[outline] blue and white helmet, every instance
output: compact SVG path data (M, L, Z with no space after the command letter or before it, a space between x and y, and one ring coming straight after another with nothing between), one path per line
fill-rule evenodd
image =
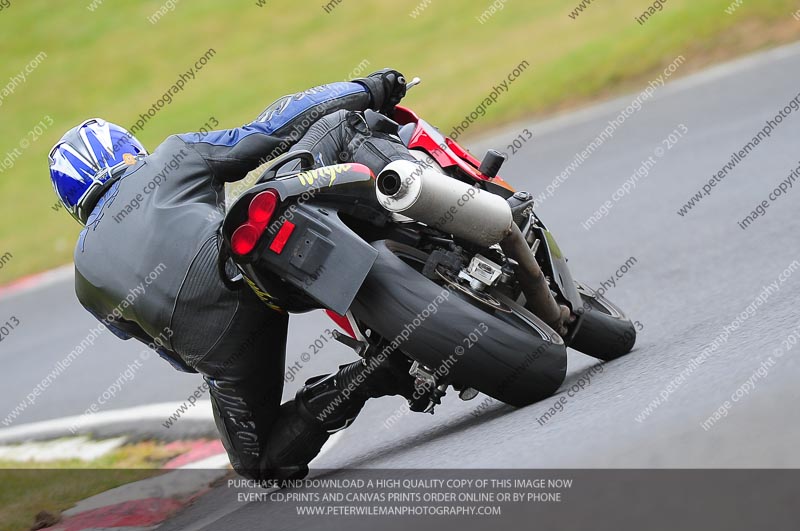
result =
M50 175L57 196L74 218L84 225L97 201L114 181L120 179L127 165L135 164L138 155L147 155L146 150L138 140L124 128L97 118L87 120L66 132L50 151L49 158Z

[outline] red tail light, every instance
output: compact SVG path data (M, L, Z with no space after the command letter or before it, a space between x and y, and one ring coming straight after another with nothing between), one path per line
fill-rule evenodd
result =
M256 195L253 199L249 207L249 221L254 224L259 223L267 224L271 220L278 203L278 198L277 193L272 190L267 190Z
M234 253L241 256L249 253L253 250L259 239L263 234L267 226L271 220L279 202L278 193L271 189L260 193L253 198L249 206L247 222L235 230L231 238L231 247Z
M250 252L255 246L261 233L252 225L246 224L236 229L233 234L231 240L232 251L238 255L244 255Z

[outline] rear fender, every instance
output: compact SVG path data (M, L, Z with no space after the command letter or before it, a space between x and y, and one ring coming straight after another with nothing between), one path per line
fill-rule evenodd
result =
M340 210L352 211L355 206L370 211L369 197L375 202L374 177L367 167L357 164L344 164L303 172L289 177L260 184L247 191L231 206L222 227L223 242L234 261L242 271L248 284L267 305L291 311L302 311L321 307L343 314L347 311L377 256L377 251L343 222L339 216ZM281 200L271 222L252 251L242 257L229 252L232 233L247 220L247 211L253 196L267 189L275 189ZM291 231L282 248L276 244L282 231L284 236Z
M554 236L545 228L534 226L533 230L536 236L541 242L540 250L545 253L548 265L552 272L552 276L558 288L560 293L570 304L573 312L577 311L583 304L581 297L577 289L566 259L556 241Z

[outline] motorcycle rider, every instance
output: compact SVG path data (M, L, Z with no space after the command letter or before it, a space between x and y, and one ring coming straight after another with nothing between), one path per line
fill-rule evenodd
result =
M50 151L49 164L54 190L67 210L83 227L74 254L76 295L83 306L122 340L133 338L157 346L157 352L179 370L201 373L208 383L215 423L235 471L254 479L301 478L331 433L349 426L368 398L397 394L411 398L415 388L404 356L391 356L380 364L369 365L359 361L340 367L336 374L310 379L292 400L281 405L288 320L287 312L264 305L250 289L232 289L222 276L236 274L219 261L221 212L224 208L224 183L242 179L251 170L293 148L312 150L324 165L348 159L366 164L377 174L391 159L412 158L391 131L383 132L373 110L389 114L406 93L405 80L397 70L384 69L365 78L325 85L284 97L267 107L255 121L236 129L170 136L149 155L141 143L123 128L99 119L90 119L69 130ZM147 276L148 286L131 301L127 294Z

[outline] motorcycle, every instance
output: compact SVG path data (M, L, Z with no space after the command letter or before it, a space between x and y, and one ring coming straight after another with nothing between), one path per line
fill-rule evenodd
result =
M344 333L336 331L335 337L365 359L380 358L398 351L412 360L411 371L423 406L414 409L432 412L451 385L465 401L481 393L520 408L552 395L562 384L567 370L567 346L604 361L630 353L636 339L636 328L623 312L598 292L574 280L554 236L535 213L532 195L516 191L498 175L505 157L491 149L481 161L408 108L397 105L392 119L398 124L398 135L418 161L393 161L376 177L365 165L350 163L318 167L313 155L306 151L290 152L272 161L255 184L230 206L222 226L223 254L236 264L245 283L270 307L295 314L323 308ZM281 168L300 165L290 173L280 173Z

